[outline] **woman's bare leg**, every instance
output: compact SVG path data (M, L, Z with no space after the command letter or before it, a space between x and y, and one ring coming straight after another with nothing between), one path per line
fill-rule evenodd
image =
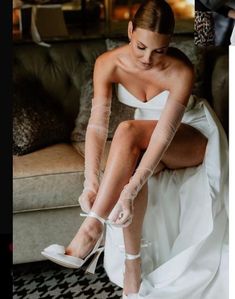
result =
M165 168L175 169L185 167L194 166L200 164L203 159L207 141L205 137L194 129L190 127L181 126L175 139L163 157L156 170L155 171L155 175ZM130 254L137 255L140 251L140 247L142 232L142 227L147 204L147 197L148 195L147 184L145 184L134 201L134 216L131 225L123 229L125 247L125 251ZM139 289L141 280L141 258L131 260L126 260L125 263L124 285L123 290L124 294L137 293ZM186 151L182 150L181 144L187 138L195 141L194 146L194 151L191 151L194 157L187 154L188 148ZM147 146L147 144L143 144L143 146Z
M103 218L107 218L118 199L121 192L125 184L127 184L136 166L141 153L141 151L136 144L134 139L135 135L133 131L133 126L130 126L128 122L125 122L120 124L115 133L111 146L105 169L104 175L95 201L92 208L93 211ZM103 228L101 224L96 219L88 217L84 221L74 238L66 249L67 254L79 257L84 257L87 253L93 247Z
M124 186L129 180L138 162L141 152L147 148L150 139L157 122L155 121L126 121L120 125L115 134L111 147L103 179L92 210L102 217L106 218L109 214L114 206ZM181 125L168 149L162 159L162 163L169 168L174 169L199 165L203 159L207 141L205 137L197 130L187 125ZM82 257L86 255L91 249L98 238L102 230L102 225L96 219L90 218L86 218L78 232L66 250L68 254L75 256ZM130 238L130 244L134 242ZM140 227L143 221L140 221ZM125 246L130 247L126 243Z
M139 193L134 202L134 215L132 223L127 227L123 229L124 240L125 246L125 253L136 255L140 252L140 248L142 233L142 227L145 213L147 206L147 198L148 188L146 183ZM138 293L139 288L141 280L141 258L136 258L138 259L132 260L125 259L125 269L123 290L124 294Z
M147 207L148 191L148 187L147 182L142 188L136 198L134 202L134 214L132 222L129 226L123 229L124 240L125 246L125 252L129 254L135 255L139 253L141 248L142 228L145 212ZM124 287L123 291L125 294L134 293L138 292L141 280L141 259L140 258L133 260L126 260L125 263ZM155 175L156 174L162 171L165 167L164 163L160 163L155 171Z

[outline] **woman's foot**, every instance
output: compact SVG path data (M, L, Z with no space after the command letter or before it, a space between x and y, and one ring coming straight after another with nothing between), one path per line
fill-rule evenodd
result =
M125 264L124 283L123 292L125 295L138 293L139 291L141 280L141 259L140 257L132 260L127 259L125 260Z
M100 238L103 231L103 224L98 220L97 219L89 217L85 219L80 228L73 239L65 250L67 255L69 255L80 258L84 258L91 252L99 238Z

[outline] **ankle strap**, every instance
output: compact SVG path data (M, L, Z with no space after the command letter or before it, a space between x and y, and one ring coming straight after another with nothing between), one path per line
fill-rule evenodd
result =
M90 217L94 218L98 220L104 225L105 223L105 219L104 219L96 214L95 212L91 211L87 214L84 213L80 213L80 216L85 217Z
M140 253L139 253L135 255L125 253L125 258L128 260L134 260L142 256L141 255Z

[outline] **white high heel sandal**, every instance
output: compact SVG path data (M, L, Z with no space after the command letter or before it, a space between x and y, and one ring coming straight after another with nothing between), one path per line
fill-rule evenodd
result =
M100 237L97 241L92 251L83 259L75 257L65 254L65 247L60 245L54 244L49 246L42 251L41 254L45 257L53 262L54 262L65 267L70 268L77 269L83 266L84 262L85 264L93 255L93 258L90 263L87 267L86 272L88 272L94 274L95 272L96 266L101 253L103 252L104 248L105 247L100 247L103 237L103 232ZM98 220L104 225L105 221L104 219L99 216L94 212L93 213L92 211L87 214L81 214L81 216L92 217Z
M138 293L133 293L126 295L123 292L123 296L122 299L138 299L139 297L138 298ZM141 255L139 252L137 255L135 255L125 253L125 258L128 260L134 260L142 256Z

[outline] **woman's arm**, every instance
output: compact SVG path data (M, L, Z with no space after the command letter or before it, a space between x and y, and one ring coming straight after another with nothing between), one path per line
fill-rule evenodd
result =
M128 184L124 187L117 204L111 214L110 219L120 226L128 222L129 218L132 217L133 201L147 180L154 172L154 171L168 147L174 136L180 124L188 101L190 96L193 84L194 78L193 70L187 66L183 71L177 72L171 79L173 83L171 88L169 97L158 122L153 132L148 146L134 174L131 178Z
M83 211L88 212L92 206L99 188L100 178L100 162L101 162L108 133L109 121L111 110L112 86L111 82L113 65L109 58L109 55L106 53L97 58L96 63L95 63L93 79L94 89L94 95L92 101L92 108L86 132L85 143L85 169L84 176L85 174L84 189L82 194L79 198L79 202Z

